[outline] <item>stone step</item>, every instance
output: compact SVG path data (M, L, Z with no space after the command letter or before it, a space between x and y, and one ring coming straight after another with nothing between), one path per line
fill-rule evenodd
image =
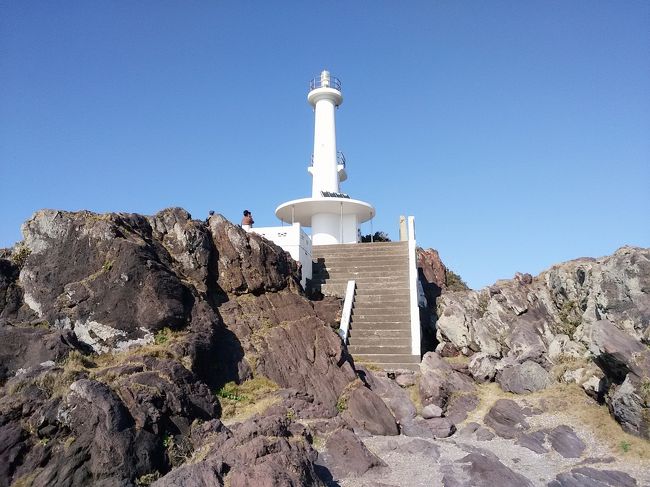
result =
M379 262L385 260L395 260L408 261L408 252L404 251L388 251L386 252L374 252L352 253L335 253L324 255L320 255L312 253L312 262L318 263L342 260L349 259L354 260L375 261Z
M340 252L324 254L320 254L312 252L311 255L312 261L320 262L324 261L340 259L368 259L372 260L374 259L378 260L395 258L408 259L408 252L398 251L389 251L385 252Z
M355 323L384 323L388 321L406 323L411 323L411 315L407 312L399 310L386 311L382 313L372 313L368 310L365 310L361 308L353 309L352 320Z
M419 355L401 354L352 354L355 361L380 365L383 364L396 364L401 363L419 364L421 359Z
M388 330L366 329L368 330L360 329L350 329L349 334L349 340L367 340L370 344L373 340L380 339L386 339L397 340L396 344L401 344L403 340L410 342L411 338L410 333L410 326L408 330Z
M350 334L348 338L348 346L375 346L379 347L386 346L403 346L410 347L411 343L410 333L407 337L402 334L397 337L395 336L386 336L376 335L372 337L364 336L359 337L350 330Z
M348 268L332 269L312 272L312 280L344 279L355 279L359 277L372 278L409 278L408 270L404 268L406 266L400 266L393 269L381 269L374 267L362 268Z
M356 290L355 297L355 303L359 297L371 297L375 296L398 297L408 297L408 293L403 290L390 290L390 289L380 293L373 290L360 292L359 290ZM342 298L345 296L346 288L341 286L322 286L319 290L322 294L330 296L338 296ZM312 287L312 289L319 289Z
M364 296L381 295L385 296L394 295L403 295L408 296L410 295L408 287L377 286L369 286L365 286L357 287L355 294L355 296Z
M359 287L366 285L398 284L403 287L408 287L408 276L393 276L389 274L380 276L366 276L363 272L358 274L346 273L341 272L336 274L330 274L326 276L322 275L312 275L311 280L312 284L346 284L350 281L355 281Z
M375 296L410 297L409 289L405 287L396 287L388 284L376 286L364 285L357 285L355 291L355 298ZM344 296L347 289L347 281L343 281L346 283L334 284L317 284L311 285L311 289L317 290L327 295L335 295Z
M407 247L409 242L398 240L394 242L360 242L348 244L341 244L319 245L314 245L314 248L319 249L329 249L337 247L347 248L370 247L396 247L402 245L407 245Z
M376 252L395 251L400 250L408 252L408 242L392 242L382 243L376 242L378 243L366 244L367 243L353 244L321 245L312 246L312 254L317 255L328 255L340 253L365 253Z
M357 268L356 269L347 267L338 269L320 270L312 273L312 279L322 279L324 280L335 277L341 278L342 275L354 277L354 276L361 277L404 277L408 278L408 269L401 265L392 269L388 269L377 267L369 267L361 269Z
M370 365L374 368L375 366L387 372L396 372L404 370L409 370L415 372L419 372L420 368L419 363L402 363L380 364L368 363L359 361L355 363L362 366L366 365Z
M353 356L362 355L367 355L371 354L376 355L396 354L401 355L410 355L410 345L402 346L383 345L379 346L373 345L357 345L353 346L351 345L347 348Z
M346 265L389 265L408 264L408 256L390 255L379 256L367 255L359 255L357 256L333 256L314 259L312 255L312 267L328 267Z
M335 258L321 259L317 261L312 260L312 269L316 271L323 268L348 267L353 267L358 266L363 267L376 266L374 267L391 266L408 266L408 259L400 257L401 258L393 258L375 259L359 257L357 258L349 258L343 259Z
M353 319L371 320L386 321L385 318L392 317L393 321L410 320L410 313L408 308L404 306L397 307L389 305L383 305L375 304L371 306L363 303L356 303L352 313Z
M353 334L359 331L373 331L390 330L397 331L401 333L410 332L410 322L371 322L365 323L353 322L351 326L351 333Z
M355 290L355 297L366 296L376 296L380 295L385 296L409 296L409 291L408 287L397 288L390 286L382 286L384 285L374 286L367 285L365 286L357 287ZM340 291L346 292L347 286L347 281L345 286L338 284L333 285L327 284L323 284L320 286L321 292L325 292L325 290Z
M371 295L369 296L356 296L354 303L357 308L361 307L362 305L369 309L374 309L378 306L383 305L381 306L402 307L408 307L409 303L409 295Z

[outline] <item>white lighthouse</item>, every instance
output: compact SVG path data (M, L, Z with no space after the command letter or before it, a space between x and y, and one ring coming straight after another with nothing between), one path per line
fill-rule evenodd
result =
M312 197L293 200L281 204L275 211L276 216L284 222L291 224L299 223L302 227L311 227L311 244L316 245L326 245L357 242L358 230L360 224L374 218L375 208L368 203L353 199L340 191L340 183L347 179L345 159L341 153L337 151L336 142L335 111L343 100L340 81L327 71L323 71L320 76L312 80L307 99L314 109L315 118L314 135L314 147L311 165L308 169L312 176Z

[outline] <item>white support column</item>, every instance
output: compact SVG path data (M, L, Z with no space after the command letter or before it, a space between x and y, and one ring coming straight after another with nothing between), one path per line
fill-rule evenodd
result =
M413 216L408 216L408 246L409 268L409 299L411 327L411 354L420 356L421 350L421 339L420 316L418 304L418 296L417 285L418 275L417 271L416 250L415 227Z

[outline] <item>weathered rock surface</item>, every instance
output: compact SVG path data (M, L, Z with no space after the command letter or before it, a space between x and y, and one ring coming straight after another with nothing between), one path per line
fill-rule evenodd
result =
M344 429L339 429L330 435L326 443L324 452L320 455L319 464L324 466L331 472L334 479L339 479L351 476L359 476L376 467L384 467L385 463L375 455L368 450L365 446L351 431Z
M389 409L379 396L366 387L360 386L353 390L349 395L346 402L346 409L343 416L353 428L373 434L385 436L399 434L399 430L397 425L395 419Z
M447 437L455 431L455 424L462 422L467 416L479 403L474 383L468 375L460 372L434 352L427 352L420 365L421 376L419 382L419 393L421 402L425 409L423 416L431 416L426 423L407 425L405 431L407 435L428 437L425 429L423 433L421 426L426 424L426 429L431 430L434 437ZM434 408L426 409L429 405L440 409L440 415L445 418L435 417L429 414Z
M572 469L570 472L559 474L556 479L548 484L548 487L634 487L638 484L635 479L629 475L623 472L612 470L599 470L589 467L580 467Z
M491 427L500 437L513 439L516 438L524 431L528 429L528 424L526 421L526 417L521 408L516 402L506 399L499 399L489 411L484 420L485 424Z
M536 277L518 273L513 280L501 281L480 291L448 292L437 298L438 314L435 324L439 351L456 350L466 355L475 354L469 365L470 374L479 381L488 381L495 377L505 390L522 393L540 389L552 384L551 375L544 373L554 367L563 366L561 380L578 383L593 397L606 401L614 415L627 431L650 439L648 402L643 393L645 384L650 382L650 351L647 346L650 341L650 249L623 247L610 256L597 259L579 259L554 266ZM591 363L600 368L601 372L594 370Z
M505 487L519 487L534 486L530 480L510 469L496 458L496 456L478 452L474 452L460 459L456 464L450 465L443 469L444 474L443 481L443 486L448 487L462 486L469 485L479 487L493 487L497 485Z
M435 352L427 352L424 356L420 365L421 375L419 386L419 390L421 401L424 406L431 404L435 405L446 411L449 405L452 395L457 398L464 394L471 395L475 394L475 386L472 380L466 375L455 371L451 365L445 361Z
M80 348L77 338L70 330L49 330L41 328L7 326L0 329L0 369L0 383L19 372L35 366L53 361L58 361L64 359L70 351Z
M518 394L523 394L544 389L551 384L551 379L547 371L535 362L528 360L521 364L515 364L504 369L497 374L496 380L504 391L511 392Z
M416 408L411 399L408 392L399 385L399 378L404 376L412 378L413 374L397 376L395 380L390 379L385 372L381 372L372 373L362 367L359 367L361 374L373 392L379 396L390 410L397 423L402 426L413 421L417 414Z
M579 458L585 449L586 445L576 434L571 427L565 425L561 425L548 432L549 439L553 449L557 451L561 455L566 458Z

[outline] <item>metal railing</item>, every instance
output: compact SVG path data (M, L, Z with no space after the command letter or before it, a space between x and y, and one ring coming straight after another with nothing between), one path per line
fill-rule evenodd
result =
M337 165L342 165L345 169L346 165L346 160L345 156L342 151L337 151ZM311 166L313 166L314 162L314 155L312 152L311 159Z
M310 81L310 91L320 88L331 88L336 90L341 91L341 81L337 78L333 76L325 77L321 76L314 78Z
M355 280L349 280L346 287L346 291L342 313L340 327L338 333L343 341L344 345L347 345L349 332L350 322L354 302L356 285Z

